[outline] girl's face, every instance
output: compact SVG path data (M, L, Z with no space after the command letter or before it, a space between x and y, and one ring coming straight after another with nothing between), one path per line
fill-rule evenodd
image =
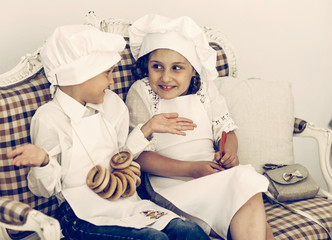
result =
M162 98L165 99L172 99L176 97L184 95L187 93L192 77L195 76L195 71L191 64L189 63L187 59L177 52L169 49L159 49L150 53L148 65L149 79L152 90Z
M77 100L84 105L87 103L91 103L98 104L103 103L104 99L105 91L108 87L114 83L112 76L112 72L114 68L114 66L109 69L86 81L81 84L77 85L80 87L78 88L79 92L78 99L75 100Z

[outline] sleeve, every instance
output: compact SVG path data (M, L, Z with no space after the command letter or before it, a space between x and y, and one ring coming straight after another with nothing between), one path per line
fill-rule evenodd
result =
M60 159L60 147L58 137L55 128L53 128L40 118L39 119L38 115L32 118L31 127L31 133L32 143L42 148L48 153L50 162L45 166L41 167L32 167L29 172L28 177L28 187L34 194L38 196L49 197L55 194L60 193L61 189L61 167L59 163Z
M227 132L227 133L234 130L238 128L235 124L229 113L229 112L225 98L221 95L216 87L212 81L208 83L208 94L210 101L211 111L212 125L213 129L214 139L215 142L219 142L220 139L223 131Z
M140 80L134 83L131 87L127 95L126 102L129 112L129 128L131 134L136 134L133 132L138 131L137 128L141 128L145 123L151 119L152 115L149 99L148 91L145 87L143 82ZM144 149L146 151L154 151L155 147L154 141L152 136L149 142L146 138L147 143L148 143ZM140 131L142 135L144 134Z

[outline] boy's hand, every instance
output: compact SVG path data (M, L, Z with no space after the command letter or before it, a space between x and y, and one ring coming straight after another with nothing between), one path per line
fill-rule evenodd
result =
M22 146L12 151L7 153L7 158L14 158L12 164L19 167L20 166L28 166L35 167L44 166L48 164L49 160L48 155L43 149L31 144L27 144L27 145Z
M183 131L193 130L197 125L191 120L187 118L180 117L179 118L177 113L163 113L155 115L149 120L149 121L142 126L141 130L146 138L152 134L153 133L168 133L181 135L185 136L187 134Z

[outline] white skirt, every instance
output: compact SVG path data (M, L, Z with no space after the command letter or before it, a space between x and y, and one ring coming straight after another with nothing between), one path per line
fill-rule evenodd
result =
M223 171L200 178L191 180L178 178L168 178L150 175L150 181L154 191L158 193L165 198L182 211L190 215L203 221L207 224L221 237L226 238L230 222L237 211L252 197L258 193L267 191L268 185L268 180L262 175L256 172L254 168L250 165L240 165Z

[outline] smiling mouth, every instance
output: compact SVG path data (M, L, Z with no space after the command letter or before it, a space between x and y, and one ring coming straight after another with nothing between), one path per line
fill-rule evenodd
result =
M160 88L165 91L169 91L173 89L174 88L176 87L174 86L169 86L163 85L159 85Z

